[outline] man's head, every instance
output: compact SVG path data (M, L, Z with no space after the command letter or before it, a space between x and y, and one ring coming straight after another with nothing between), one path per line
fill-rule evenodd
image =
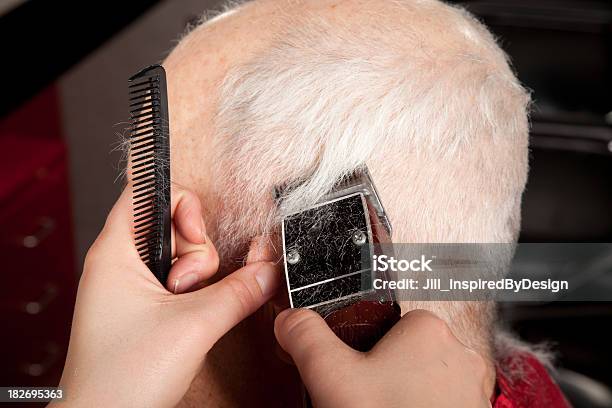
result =
M260 0L246 3L199 26L186 36L167 59L174 180L198 191L205 204L211 234L225 261L242 258L252 237L274 233L283 214L313 204L340 179L367 163L394 228L394 242L514 242L518 233L521 197L527 173L527 106L529 98L512 73L505 56L486 29L464 11L433 0L346 0L296 1ZM486 305L462 304L414 305L436 310L463 332L488 331L490 314ZM285 198L283 208L277 208L272 195L274 187L299 180L307 180Z

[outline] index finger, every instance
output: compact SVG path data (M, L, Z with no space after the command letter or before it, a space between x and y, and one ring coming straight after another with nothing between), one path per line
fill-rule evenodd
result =
M134 253L136 250L134 245L133 210L133 191L132 184L128 183L111 209L107 217L101 233L99 235L98 240L104 240L105 237L112 236L113 241L119 245L127 245L132 244Z
M193 243L200 244L204 242L205 227L201 218L201 207L196 195L188 190L179 186L173 185L171 188L171 200L170 204L171 216L173 220L178 216L177 221L178 227L183 236ZM101 239L107 236L112 236L115 243L124 245L129 243L134 244L134 195L132 182L129 180L124 189L109 213L104 226L100 234ZM175 241L171 244L175 247Z

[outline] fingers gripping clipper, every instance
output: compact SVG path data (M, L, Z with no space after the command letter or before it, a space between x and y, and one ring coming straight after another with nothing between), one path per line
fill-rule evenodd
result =
M282 222L282 233L285 273L291 307L311 308L321 314L338 336L351 346L360 350L369 350L400 317L399 308L391 291L375 291L372 284L372 259L376 243L390 242L392 228L368 170L364 167L336 186L314 206L285 217ZM277 198L282 192L277 191Z

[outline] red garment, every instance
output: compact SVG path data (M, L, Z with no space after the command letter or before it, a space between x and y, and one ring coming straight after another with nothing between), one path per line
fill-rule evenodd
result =
M502 361L501 366L497 371L497 395L493 403L493 408L567 408L571 407L563 395L557 384L553 381L546 369L533 355L526 353L519 353ZM507 373L512 373L511 378Z

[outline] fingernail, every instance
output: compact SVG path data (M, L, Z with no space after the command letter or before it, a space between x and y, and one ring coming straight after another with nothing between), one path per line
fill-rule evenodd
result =
M277 270L274 264L269 262L264 262L260 267L255 274L255 278L264 296L269 296L275 292L279 284L279 275Z
M188 290L199 281L198 275L193 273L188 273L174 280L173 291L176 294L184 293Z
M296 310L297 309L287 308L285 309L280 311L277 315L275 319L275 325L279 325L280 326L288 316Z

